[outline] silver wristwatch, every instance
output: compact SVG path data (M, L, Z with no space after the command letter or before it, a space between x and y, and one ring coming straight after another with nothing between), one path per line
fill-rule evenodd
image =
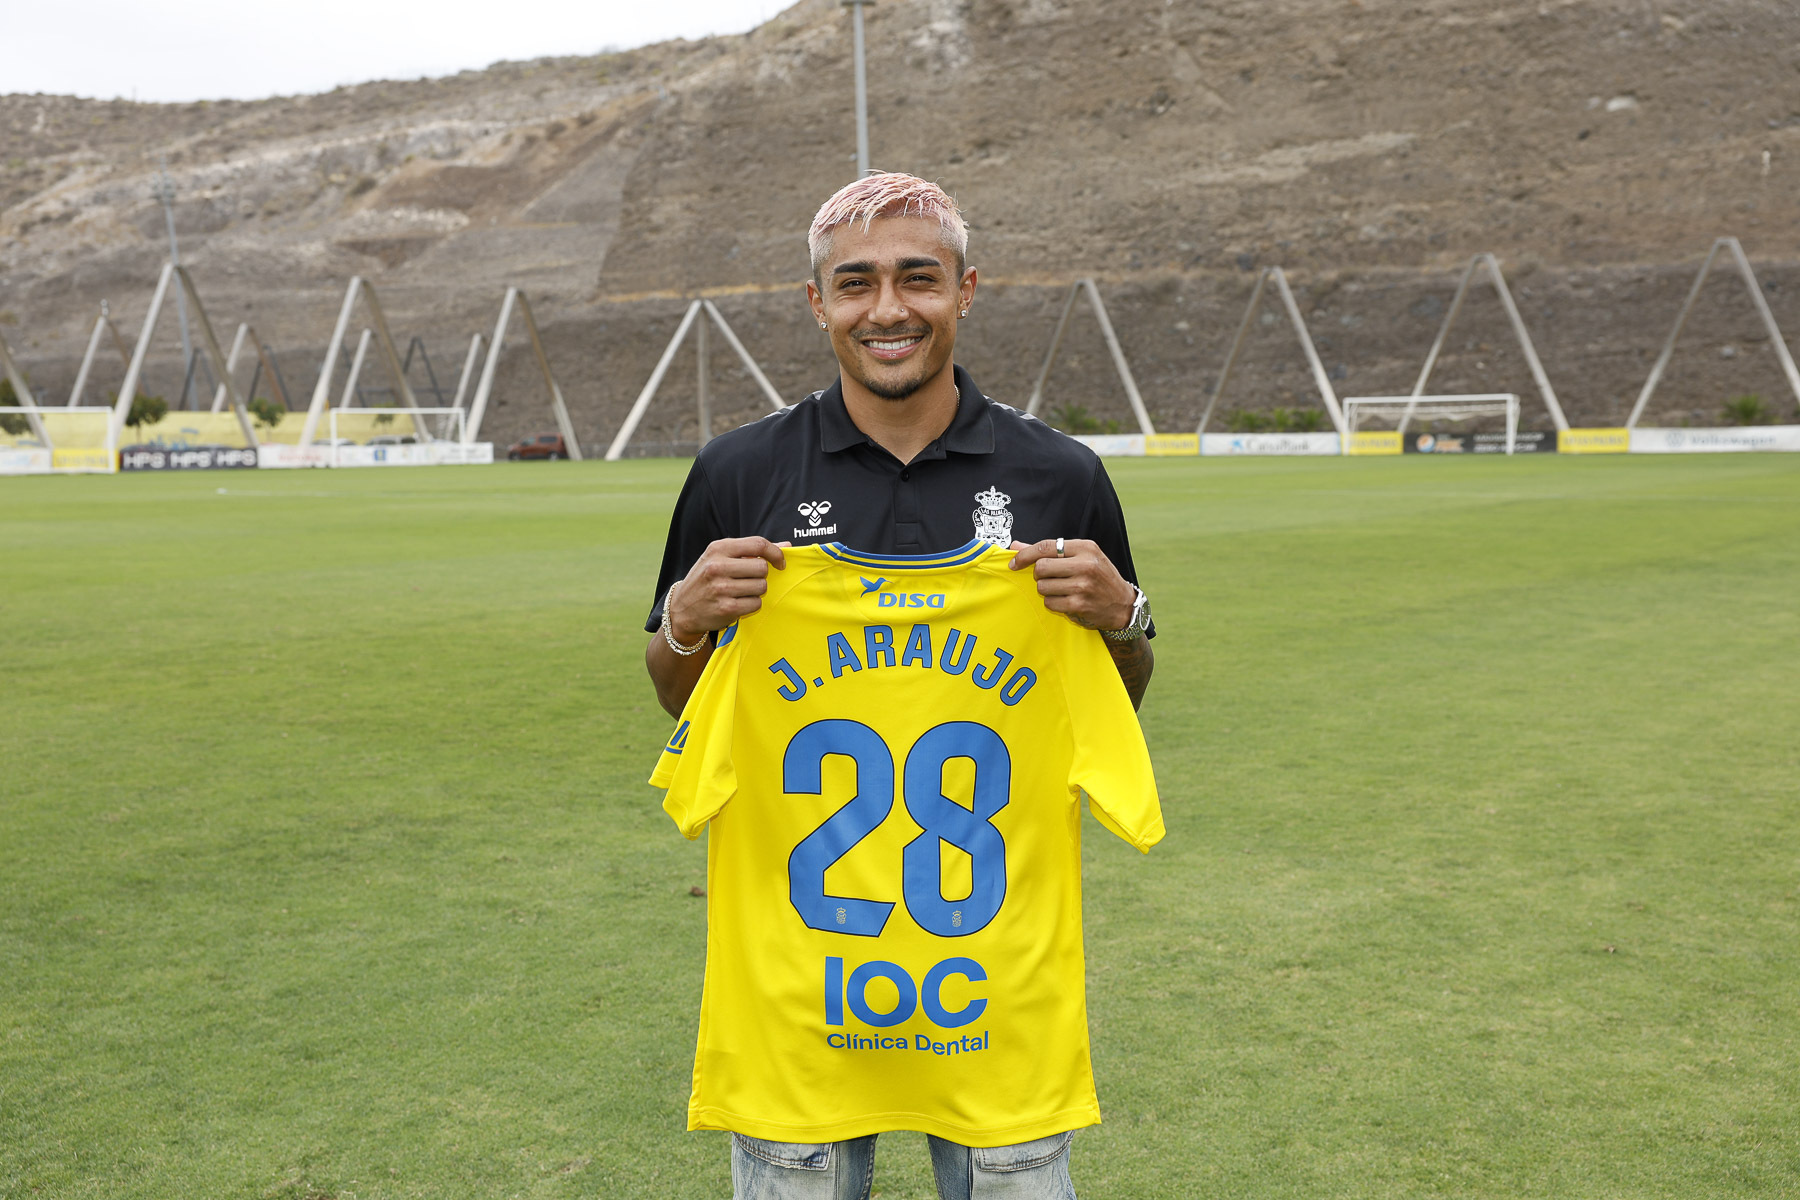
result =
M1099 631L1104 638L1116 642L1128 642L1144 636L1151 621L1151 612L1147 596L1141 588L1136 588L1136 597L1130 619L1126 625L1120 629Z

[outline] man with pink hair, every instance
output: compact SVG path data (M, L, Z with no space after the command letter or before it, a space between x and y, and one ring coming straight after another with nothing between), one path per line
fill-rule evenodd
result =
M1031 570L1046 607L1102 634L1133 706L1140 704L1153 668L1149 606L1135 576L1122 510L1102 463L1087 447L1019 411L988 399L953 358L958 323L970 316L977 291L977 270L967 264L967 228L955 202L933 183L903 173L873 173L842 188L820 207L807 236L812 271L807 300L837 359L837 381L792 406L711 440L699 453L678 500L648 621L647 668L663 708L679 718L723 631L761 606L770 568L784 568L783 547L818 539L881 555L927 555L982 541L1014 548L1013 570ZM875 1135L822 1144L775 1142L734 1134L733 1171L739 1200L859 1200L869 1194ZM1016 1145L973 1148L935 1136L929 1139L941 1198L1070 1198L1067 1131Z

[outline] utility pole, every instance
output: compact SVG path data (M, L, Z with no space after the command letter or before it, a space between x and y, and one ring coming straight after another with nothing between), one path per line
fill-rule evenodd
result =
M164 210L170 247L170 261L178 269L180 265L178 245L172 209L174 190L166 171L166 156L159 156L159 180L152 194L161 201ZM177 309L186 374L183 393L176 406L179 411L187 409L192 377L194 360L183 288L176 291Z
M877 0L840 0L843 7L851 8L852 14L854 49L855 104L857 140L857 177L861 178L870 173L870 159L867 108L866 65L864 42L864 7Z

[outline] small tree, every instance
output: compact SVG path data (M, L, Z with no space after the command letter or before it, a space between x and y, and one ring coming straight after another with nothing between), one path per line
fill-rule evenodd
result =
M1268 427L1269 423L1262 413L1250 410L1237 409L1231 412L1226 418L1225 423L1228 431L1234 433L1255 433L1265 431Z
M281 422L286 410L269 397L253 397L246 405L247 410L259 424L272 429Z
M167 415L168 406L163 397L139 395L133 399L127 418L126 424L136 430L141 437L143 427L156 425Z
M0 412L0 429L16 437L31 428L31 423L22 412ZM0 373L0 408L9 408L18 403L18 392L13 391L13 382Z
M1268 415L1266 428L1275 433L1315 432L1322 428L1323 412L1319 409L1275 407Z
M1722 411L1725 419L1735 425L1744 426L1770 423L1774 416L1759 394L1746 394L1731 398L1725 404Z
M0 413L0 430L9 435L16 436L24 434L29 428L29 420L24 414L14 413ZM0 375L0 407L16 406L18 401L17 393L10 378Z
M1100 420L1093 417L1082 405L1066 404L1052 412L1052 425L1070 434L1115 434L1119 432L1119 423L1113 419Z

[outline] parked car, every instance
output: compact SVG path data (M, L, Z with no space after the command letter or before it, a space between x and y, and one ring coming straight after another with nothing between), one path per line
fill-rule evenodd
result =
M563 437L558 434L547 434L523 440L510 446L507 452L507 458L512 461L535 459L551 460L558 459L568 459L570 456Z
M387 445L407 445L418 444L419 440L416 435L408 434L389 434L370 437L368 444L372 446Z

